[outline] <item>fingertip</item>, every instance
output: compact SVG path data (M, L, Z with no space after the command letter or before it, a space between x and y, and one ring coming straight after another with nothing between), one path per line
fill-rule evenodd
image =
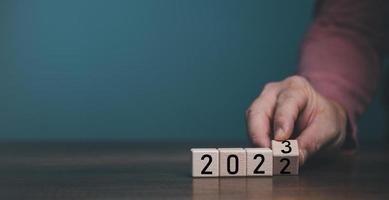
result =
M266 139L252 138L252 143L255 147L268 148L270 147L270 139Z
M293 114L286 114L288 113L283 111L288 107L284 106L281 106L277 108L274 118L273 126L273 130L275 130L274 135L274 139L276 140L280 140L280 141L289 139L289 136L290 138L292 134L295 121L295 118L291 115Z
M252 112L249 116L247 120L247 131L250 139L253 145L257 147L269 147L270 145L270 131L271 131L269 118L262 112Z
M276 129L276 131L274 135L274 139L280 141L282 141L288 139L287 136L286 132L281 128L277 128L279 129Z
M271 147L271 143L270 139L266 139L268 140L264 140L261 147L266 148L270 148Z

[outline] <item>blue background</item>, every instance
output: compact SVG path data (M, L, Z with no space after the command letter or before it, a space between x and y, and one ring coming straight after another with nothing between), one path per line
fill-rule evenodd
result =
M131 140L230 139L246 139L244 112L266 82L280 80L296 71L299 44L307 27L311 21L313 1L261 0L244 1L232 0L139 0L135 1L73 0L7 0L0 3L0 139L127 139ZM380 138L384 132L384 115L378 99L361 121L361 138Z

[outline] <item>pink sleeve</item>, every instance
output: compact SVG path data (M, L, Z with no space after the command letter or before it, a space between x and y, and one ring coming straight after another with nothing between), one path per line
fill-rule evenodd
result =
M299 74L307 78L313 85L315 89L323 95L334 100L343 106L347 110L349 123L349 133L346 139L345 147L349 147L354 148L357 144L357 132L356 121L359 115L364 112L372 97L377 85L381 55L385 49L385 43L384 38L386 25L384 23L385 8L388 13L388 3L383 0L319 0L316 5L315 18L304 39L301 50L301 56L299 66Z

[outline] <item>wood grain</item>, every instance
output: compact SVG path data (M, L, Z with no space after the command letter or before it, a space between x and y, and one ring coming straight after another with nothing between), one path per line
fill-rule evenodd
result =
M301 168L299 176L259 177L216 178L191 178L191 155L190 148L200 146L205 143L178 142L174 143L159 142L149 143L117 142L2 142L0 146L0 199L26 199L30 200L77 199L204 199L373 199L389 199L389 176L387 172L389 165L389 151L386 145L381 145L378 149L377 145L363 147L357 155L318 156ZM214 142L210 147L221 146ZM242 144L237 144L233 146L245 146Z

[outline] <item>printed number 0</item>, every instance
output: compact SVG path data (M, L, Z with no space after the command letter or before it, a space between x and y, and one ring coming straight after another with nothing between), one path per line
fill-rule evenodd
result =
M237 174L239 170L239 161L237 156L235 155L229 155L227 158L227 170L229 174ZM231 158L234 158L235 160L235 169L233 172L231 169Z
M286 154L291 152L292 150L291 146L289 145L291 145L290 141L286 141L288 140L284 141L283 140L282 144L286 143L285 147L289 150L281 150L282 153Z
M212 157L210 155L206 154L202 156L201 159L201 160L205 160L203 159L208 158L208 162L205 166L201 172L201 174L212 174L212 171L207 171L207 170L210 165L212 161Z
M254 157L254 159L257 159L259 156L261 159L258 165L255 169L253 173L256 174L263 174L266 172L262 170L260 172L259 170L260 168L264 162L264 158L265 159L263 155L261 154L256 154Z

